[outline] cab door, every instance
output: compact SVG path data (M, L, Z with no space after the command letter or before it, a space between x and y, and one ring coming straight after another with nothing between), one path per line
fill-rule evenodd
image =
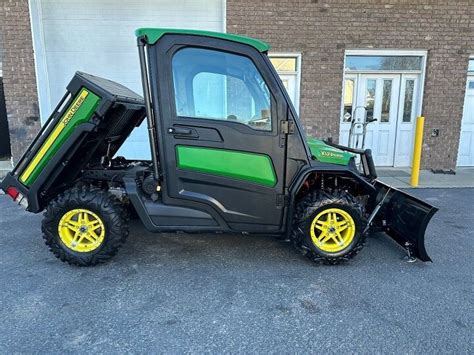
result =
M254 232L272 232L281 229L284 203L286 136L280 134L280 122L286 120L287 104L267 57L252 47L247 45L220 39L181 35L167 35L150 50L151 82L154 106L160 130L160 159L164 176L163 200L165 204L189 207L205 211L213 216L218 223L226 229Z

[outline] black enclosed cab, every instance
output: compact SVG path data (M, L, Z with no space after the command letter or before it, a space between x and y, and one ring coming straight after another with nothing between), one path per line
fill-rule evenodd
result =
M156 232L215 232L260 233L283 236L314 261L333 264L350 259L360 251L369 232L384 231L406 250L409 256L429 261L424 245L424 235L427 224L437 209L422 201L378 181L370 150L352 149L306 136L284 87L267 56L269 46L262 41L242 36L202 31L167 29L138 29L137 34L144 98L117 83L78 72L68 86L66 94L14 170L5 177L0 186L9 196L35 214L46 209L42 227L44 239L56 256L73 264L93 265L111 258L127 238L129 216L137 215L149 231ZM151 161L128 160L115 155L128 136L146 117L151 155Z

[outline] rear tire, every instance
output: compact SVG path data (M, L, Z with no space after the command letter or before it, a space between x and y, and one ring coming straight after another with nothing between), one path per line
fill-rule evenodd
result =
M128 235L128 215L122 203L113 195L102 189L85 186L68 189L50 202L45 213L42 224L43 238L46 244L54 255L62 261L70 264L82 266L92 266L110 260L125 242Z
M366 223L363 217L363 206L355 197L345 191L337 190L333 191L312 191L297 204L295 216L291 235L291 239L296 248L313 261L317 263L333 265L348 261L358 254L365 244L366 236L363 232Z

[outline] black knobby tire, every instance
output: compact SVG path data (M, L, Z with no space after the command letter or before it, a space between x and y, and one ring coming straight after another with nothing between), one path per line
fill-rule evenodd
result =
M366 224L364 217L364 208L360 201L346 191L338 190L333 191L313 191L308 193L296 206L296 212L292 228L291 239L296 248L313 261L317 263L324 264L333 265L348 261L358 254L365 244L366 239L366 235L363 231ZM310 230L312 221L315 216L322 211L329 208L337 208L348 212L354 221L355 227L355 234L353 240L345 249L335 253L328 253L318 248L312 241L310 235Z
M84 266L92 266L106 261L110 259L116 254L120 247L124 244L129 233L128 226L129 219L126 209L116 197L105 190L93 187L85 186L75 187L65 191L52 200L47 207L42 224L43 239L53 254L62 261L73 265ZM79 208L84 208L93 212L98 215L103 222L105 227L105 236L101 244L95 250L88 252L79 252L69 249L62 241L59 235L58 226L61 219L67 212Z

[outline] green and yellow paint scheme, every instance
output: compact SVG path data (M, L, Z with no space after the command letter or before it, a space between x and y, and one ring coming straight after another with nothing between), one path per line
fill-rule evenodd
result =
M176 145L176 154L177 168L185 170L190 170L208 174L232 178L239 180L247 181L270 187L275 186L277 182L276 174L271 159L268 155L241 151L192 146ZM348 166L350 159L355 155L330 146L319 140L310 137L307 141L314 158L322 162Z
M214 175L232 178L240 180L251 182L265 186L272 187L276 185L277 179L271 158L267 155L263 154L232 150L201 147L191 146L177 145L176 150L177 168L185 170L189 170Z
M83 87L70 105L59 121L26 168L21 174L19 179L24 185L29 186L35 181L41 172L54 155L74 131L75 127L82 123L89 121L95 109L100 101L100 97Z
M310 149L312 156L317 160L321 162L342 165L348 165L351 158L355 156L354 154L344 151L334 147L330 146L322 141L311 137L307 137L307 143Z

